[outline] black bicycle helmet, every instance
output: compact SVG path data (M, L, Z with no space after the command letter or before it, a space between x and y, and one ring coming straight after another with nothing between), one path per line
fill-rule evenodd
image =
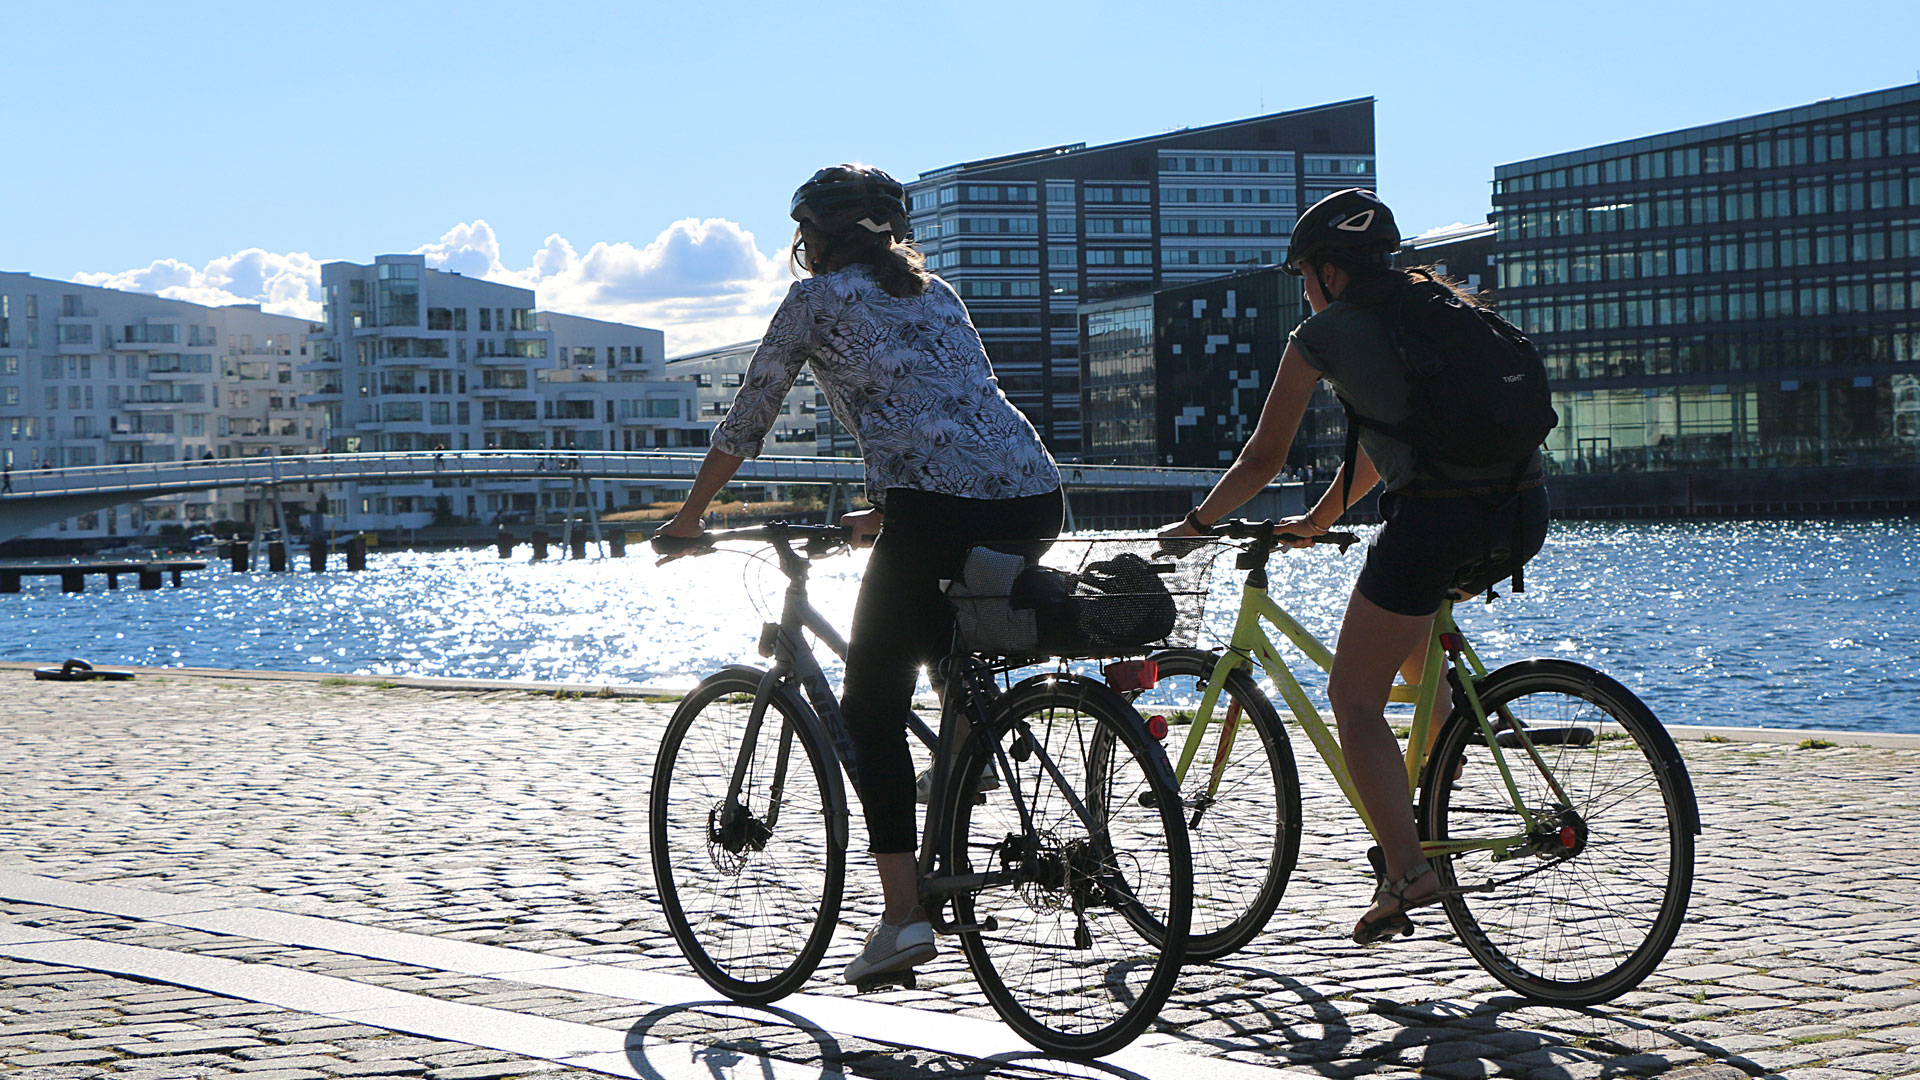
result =
M897 241L911 238L903 186L882 170L865 165L843 164L821 169L795 191L791 203L790 216L798 222L809 223L828 234L843 233L857 229L870 234L891 234Z
M1282 269L1293 276L1302 276L1301 263L1329 253L1339 253L1366 261L1389 262L1390 256L1400 248L1400 237L1391 211L1372 190L1349 188L1327 195L1302 213L1294 227Z

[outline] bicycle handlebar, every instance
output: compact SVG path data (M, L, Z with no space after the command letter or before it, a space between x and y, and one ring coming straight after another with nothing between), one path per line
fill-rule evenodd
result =
M722 530L709 530L696 537L675 537L656 532L648 541L657 554L668 556L703 553L721 541L738 540L773 542L803 540L808 556L823 554L834 547L848 543L849 530L837 525L813 525L771 521L761 525Z
M1278 523L1271 520L1254 521L1247 519L1224 519L1212 526L1211 533L1216 536L1231 539L1248 539L1266 541L1291 541L1306 540L1313 544L1336 544L1343 552L1352 545L1359 542L1359 537L1352 533L1330 531L1307 537L1279 531Z

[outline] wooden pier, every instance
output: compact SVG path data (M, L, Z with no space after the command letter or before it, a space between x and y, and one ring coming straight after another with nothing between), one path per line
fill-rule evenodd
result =
M67 593L83 593L88 575L105 575L108 590L118 589L121 575L135 575L142 590L160 589L164 577L170 576L173 587L180 587L183 572L203 569L209 564L200 560L160 559L160 560L0 565L0 594L16 594L20 592L22 578L29 576L57 576L61 578L61 591Z

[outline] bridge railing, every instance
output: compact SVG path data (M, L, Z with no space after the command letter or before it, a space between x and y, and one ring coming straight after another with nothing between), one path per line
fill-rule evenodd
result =
M696 472L704 451L424 451L204 459L194 461L58 467L9 472L12 496L45 498L107 493L165 493L233 487L345 483L415 482L440 476L511 479L542 478L565 479L575 475L667 481L690 480ZM777 483L863 483L865 475L861 460L853 458L768 455L742 463L741 480ZM1060 466L1068 487L1207 488L1219 474L1211 470L1066 464Z

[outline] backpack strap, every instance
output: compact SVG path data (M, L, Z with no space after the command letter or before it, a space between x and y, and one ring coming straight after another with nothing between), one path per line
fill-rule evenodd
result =
M1343 483L1341 502L1342 510L1333 523L1337 525L1349 510L1353 473L1357 458L1359 425L1365 422L1350 403L1342 396L1340 401L1346 416L1346 437L1343 460L1340 470Z

